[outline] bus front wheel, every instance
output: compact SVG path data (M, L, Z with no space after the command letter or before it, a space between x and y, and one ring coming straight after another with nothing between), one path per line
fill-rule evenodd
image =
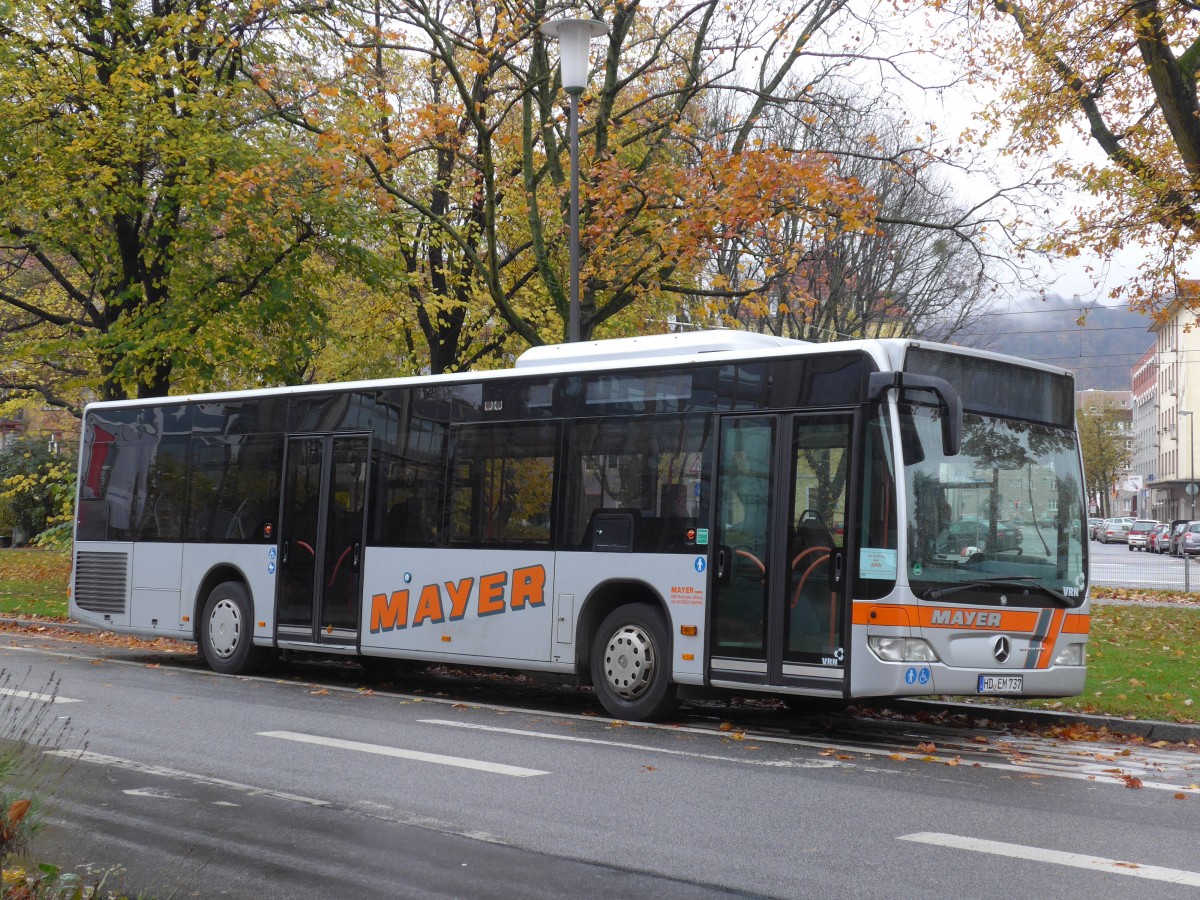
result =
M614 717L632 720L651 720L667 715L678 707L679 701L670 677L671 661L666 623L660 611L646 604L632 604L618 608L606 616L594 638L591 653L591 670L593 686L604 708Z
M248 675L260 671L270 654L270 649L253 645L252 603L244 585L233 581L217 584L206 600L200 622L199 637L202 653L209 667L222 674Z

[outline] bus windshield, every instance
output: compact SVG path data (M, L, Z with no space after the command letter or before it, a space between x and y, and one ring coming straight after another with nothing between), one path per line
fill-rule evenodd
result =
M909 504L908 529L908 575L913 592L921 599L1029 606L1076 606L1082 603L1086 586L1085 548L1081 525L1082 472L1075 437L1071 430L1005 418L965 414L961 452L951 458L943 454L939 409L909 405L901 410L901 433Z

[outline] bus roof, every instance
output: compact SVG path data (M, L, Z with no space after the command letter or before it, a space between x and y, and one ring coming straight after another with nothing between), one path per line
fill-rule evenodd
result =
M717 352L786 349L799 350L814 347L810 342L750 332L727 330L701 331L642 336L532 347L520 355L513 368L522 368L620 361Z
M213 402L226 399L308 394L331 390L368 390L404 386L422 386L509 378L633 369L655 366L659 362L682 365L853 351L868 352L882 368L900 368L907 349L920 347L1010 363L1057 374L1071 375L1071 371L1049 364L984 350L906 338L856 339L818 343L735 330L708 330L693 332L595 340L570 344L543 345L524 351L511 368L389 378L281 386L92 402L86 407L136 407L195 402Z

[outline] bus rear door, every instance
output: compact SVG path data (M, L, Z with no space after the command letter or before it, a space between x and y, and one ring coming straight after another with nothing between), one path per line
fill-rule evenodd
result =
M369 435L292 435L287 443L280 538L280 565L277 583L277 636L280 641L343 645L356 644L361 600L361 573L368 480Z

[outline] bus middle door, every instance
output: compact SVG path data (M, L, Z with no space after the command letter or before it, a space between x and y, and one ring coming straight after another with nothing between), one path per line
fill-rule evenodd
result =
M845 632L846 534L853 533L847 518L854 417L852 413L734 414L721 417L713 515L712 610L709 626L710 682L721 685L760 684L820 695L842 696L846 670L843 637Z
M280 571L277 588L277 633L280 641L350 645L356 644L361 603L361 574L368 479L369 435L299 435L288 438L281 523Z

